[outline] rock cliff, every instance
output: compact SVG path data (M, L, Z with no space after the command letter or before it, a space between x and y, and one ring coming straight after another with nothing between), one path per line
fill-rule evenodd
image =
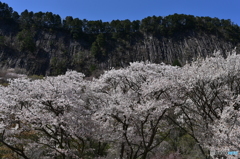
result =
M106 32L105 45L106 54L100 58L95 57L90 49L97 35L90 35L84 34L76 40L72 37L70 33L64 30L53 30L46 28L40 29L18 30L10 23L1 21L0 30L0 67L3 69L15 68L15 69L28 74L47 75L55 75L64 73L67 69L71 69L83 72L88 76L95 75L113 67L117 68L127 66L129 62L138 61L149 61L155 63L159 63L163 62L169 64L173 64L175 61L182 65L199 57L203 57L210 56L215 50L220 50L224 56L230 51L239 45L239 42L232 42L227 40L221 36L214 34L210 34L203 32L199 32L192 30L186 31L182 33L180 32L171 37L157 36L143 32L134 33L127 38L112 39Z

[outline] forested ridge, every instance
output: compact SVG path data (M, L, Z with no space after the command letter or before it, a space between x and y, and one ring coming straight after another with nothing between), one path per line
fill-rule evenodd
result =
M191 15L177 14L166 16L155 16L147 17L141 20L112 20L111 22L93 21L76 18L69 16L63 18L51 12L40 12L34 13L27 10L23 11L20 15L5 3L0 3L0 66L5 69L10 68L14 68L20 71L28 74L47 75L56 75L65 73L67 69L78 70L76 71L84 72L87 76L96 75L107 69L125 67L129 65L129 62L140 61L150 61L156 63L164 62L170 64L175 64L182 65L200 56L205 57L211 54L216 50L221 50L223 54L239 45L240 37L240 27L229 20L207 17L196 17Z

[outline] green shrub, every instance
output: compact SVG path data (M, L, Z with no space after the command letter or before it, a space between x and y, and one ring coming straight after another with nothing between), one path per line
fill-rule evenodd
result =
M32 33L26 30L23 30L17 34L17 38L19 42L20 47L20 51L27 51L34 52L36 47L36 45L33 38Z

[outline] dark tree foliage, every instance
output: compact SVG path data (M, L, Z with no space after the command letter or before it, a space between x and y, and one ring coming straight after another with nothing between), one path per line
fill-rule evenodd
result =
M4 36L1 36L0 34L0 48L4 46L4 40L5 42Z
M42 27L54 29L62 29L68 31L72 36L76 40L82 38L84 34L88 35L91 34L95 35L102 34L112 34L113 39L124 38L129 37L131 34L136 32L150 34L157 37L162 37L175 36L181 33L192 31L206 32L211 34L220 35L229 40L234 42L240 39L240 31L239 26L234 24L229 20L207 17L196 17L191 15L179 14L175 14L163 17L164 16L151 16L145 18L141 20L137 20L131 21L127 19L125 20L113 20L110 22L103 22L100 20L93 21L89 21L85 19L81 20L77 18L73 18L72 16L67 16L64 20L58 15L48 12L45 13L41 12L34 13L27 10L23 11L20 16L10 7L5 3L0 3L0 18L5 18L11 19L19 23L22 29L28 29L32 27L42 28Z
M71 31L70 31L74 39L76 39L80 38L80 37L82 33L82 29L83 23L80 19L76 18L74 19L73 19L71 27Z
M27 30L23 29L25 30L22 30L22 31L18 33L17 38L19 42L20 51L28 51L32 53L34 52L36 46L35 45L35 44L32 33Z
M46 27L55 28L60 28L62 25L61 21L61 17L58 15L54 14L51 12L46 12L44 16L43 17L44 24Z
M177 66L181 67L182 66L178 59L177 59L173 61L172 66Z
M107 56L106 45L106 40L104 34L102 34L102 33L98 35L96 39L93 43L91 47L91 52L94 57L99 60L105 60L103 59Z
M135 32L139 31L140 25L140 21L138 20L134 20L133 22L132 20L132 24L131 27L133 32Z
M11 18L12 18L13 10L12 8L8 6L8 4L0 2L0 18L6 18L4 19Z
M12 18L14 21L18 21L18 20L20 16L15 10L12 14Z
M34 23L33 18L33 12L28 12L30 11L26 10L22 12L20 16L20 25L22 29L27 29L31 27Z

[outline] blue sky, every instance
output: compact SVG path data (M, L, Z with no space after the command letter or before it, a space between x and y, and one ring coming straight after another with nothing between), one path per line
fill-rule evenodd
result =
M63 19L67 16L72 16L73 18L77 18L91 20L96 20L109 21L118 19L121 20L129 19L132 20L140 20L148 16L165 16L176 13L181 14L188 14L198 16L205 16L216 17L220 19L229 19L236 24L240 25L240 0L0 0L2 2L6 3L16 11L20 14L20 13L26 9L29 11L38 12L40 11L45 12L49 11L60 15Z

